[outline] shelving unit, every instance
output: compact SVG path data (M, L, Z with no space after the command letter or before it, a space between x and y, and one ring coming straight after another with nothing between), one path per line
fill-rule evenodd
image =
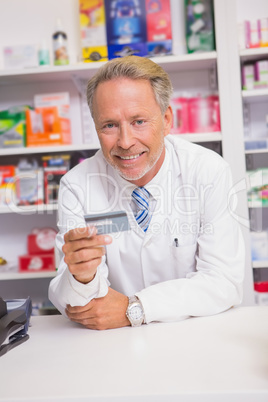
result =
M250 139L268 139L268 131L265 120L265 116L268 115L267 111L268 101L268 88L261 88L263 89L242 90L241 95L244 111L244 130L247 137L250 135ZM244 20L264 17L268 17L268 3L264 0L257 0L253 3L248 0L236 0L237 6L237 17L240 22ZM268 219L267 208L268 204L258 200L248 202L250 221L250 231L257 231L268 230ZM247 169L252 170L264 167L268 167L268 159L267 157L268 149L247 150L244 151ZM240 50L239 57L241 65L246 62L253 62L259 60L268 59L268 47L263 48L247 49ZM252 264L254 279L259 280L268 280L268 261L259 261L253 260Z
M268 153L268 149L258 149L254 150L245 150L245 151L246 156L248 153L248 155L253 154L263 154Z
M263 56L267 56L267 50L265 47L259 48L246 49L240 50L240 58L242 62L253 60L254 60ZM248 20L250 17L251 16L248 16ZM261 13L258 15L261 16Z
M238 50L235 40L237 36L235 3L231 0L214 0L217 51L194 54L178 54L170 56L156 57L151 60L161 65L170 75L175 90L198 92L219 92L222 132L195 134L185 134L180 136L190 141L205 145L219 143L224 157L231 166L235 185L245 178L245 164L242 109L240 81L240 65ZM43 93L69 91L71 99L71 117L72 121L73 145L61 147L54 147L15 149L0 150L0 157L26 157L36 154L66 152L90 150L94 152L100 146L95 140L85 145L83 137L81 110L82 106L81 97L76 85L77 80L85 80L90 78L104 62L82 64L75 62L67 66L46 67L16 71L6 71L0 68L0 109L22 102L29 103L35 93ZM30 231L32 227L45 225L56 228L56 205L38 205L40 206L20 208L20 213L4 208L0 208L0 218L5 231L0 230L0 242L8 255L14 257L14 244L20 244L26 241L26 236ZM34 285L42 298L47 297L47 290L48 284L54 273L20 274L12 273L8 274L0 273L0 293L9 297L19 297L13 293L20 291L20 298L32 292ZM248 220L248 210L246 189L237 192L238 202L237 220L242 217L241 224L246 244L247 255L246 278L244 288L244 305L254 304L253 293L252 265L250 260L249 241L249 230L242 222ZM77 17L77 0L57 0L57 7L65 1L61 14L72 21ZM179 28L183 29L183 24L177 24L184 4L183 0L170 0L173 8L172 16L176 35ZM68 37L72 38L70 50L73 54L78 54L79 41L75 35L79 36L79 29L76 22L76 32L73 25L65 23ZM52 17L49 13L53 9L55 1L49 0L43 0L41 3L47 19L46 29L51 33L51 25ZM34 0L22 0L28 4L26 21L31 21L30 9L36 10ZM16 247L16 255L22 254L23 246ZM10 8L15 0L11 0L11 5L5 0L6 6ZM44 27L43 18L39 17L39 24ZM1 15L0 17L0 38L1 36ZM242 57L252 57L245 53ZM29 38L25 38L25 43L29 42ZM39 26L35 23L35 30Z
M266 262L266 260L264 261L253 261L252 264L253 268L268 268L268 259Z
M43 271L45 272L41 272L33 273L34 272L28 273L18 273L8 272L0 273L0 280L3 281L17 280L21 280L26 279L24 280L35 279L40 279L47 278L51 279L56 276L56 271Z
M95 143L93 144L84 144L70 145L66 145L51 147L43 146L45 147L19 148L10 148L0 149L0 156L17 155L43 154L48 153L60 153L76 151L85 150L91 150L98 149L99 147L99 143Z
M98 62L96 63L83 63L74 65L60 66L45 66L23 70L8 71L4 70L0 71L0 85L11 85L25 83L55 81L62 80L60 81L72 80L74 76L78 76L83 79L89 79L97 70L99 68L107 62ZM216 51L212 51L213 52L181 55L178 56L174 55L169 55L162 57L157 57L151 58L154 62L163 66L167 72L176 72L190 70L202 70L215 67L217 56Z
M268 88L266 89L262 89L246 90L242 90L242 98L245 100L249 100L252 102L257 102L265 100L267 98L268 100Z

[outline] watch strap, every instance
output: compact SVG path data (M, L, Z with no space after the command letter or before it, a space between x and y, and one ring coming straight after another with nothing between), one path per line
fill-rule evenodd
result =
M139 326L143 324L145 316L144 315L144 310L141 302L137 296L133 295L133 296L128 297L129 301L128 307L126 313L126 315L129 320L131 324L131 326ZM138 304L141 309L142 313L140 319L134 320L129 313L133 304Z

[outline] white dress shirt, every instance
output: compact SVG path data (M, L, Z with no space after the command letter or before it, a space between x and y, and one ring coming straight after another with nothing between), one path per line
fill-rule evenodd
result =
M193 316L201 316L219 313L241 302L245 261L244 242L237 222L232 215L235 199L228 196L233 185L229 166L224 159L212 151L170 135L165 138L166 153L162 167L152 181L145 186L152 196L154 212L146 234L137 224L131 206L131 194L135 186L122 178L105 160L100 149L95 155L75 167L65 175L61 181L59 196L59 232L56 239L56 245L62 257L58 269L58 275L50 282L49 297L53 304L64 314L66 304L74 305L85 305L93 298L102 297L107 294L108 286L128 296L136 294L143 304L146 324L153 321L174 321ZM87 284L81 284L74 279L63 260L61 248L64 242L63 237L68 230L85 225L84 214L123 210L127 212L131 230L113 234L113 242L106 247L106 253L93 281Z

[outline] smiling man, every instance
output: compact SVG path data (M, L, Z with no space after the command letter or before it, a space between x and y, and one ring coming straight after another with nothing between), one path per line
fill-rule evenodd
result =
M237 222L231 217L228 193L232 186L232 181L229 166L219 155L205 148L187 142L169 134L172 123L172 110L170 104L172 85L167 73L151 60L135 56L130 56L112 60L105 64L89 82L87 89L88 102L100 142L101 148L94 157L87 159L67 173L62 179L59 194L59 231L56 242L61 257L57 277L52 280L49 289L49 298L64 315L88 328L99 329L115 328L129 325L136 326L154 321L177 321L188 317L216 314L241 302L244 271L244 244ZM98 235L95 228L86 227L84 215L120 210L126 211L131 226L129 231L108 235Z
M123 178L132 182L138 186L143 186L152 180L162 165L165 157L164 137L169 133L172 120L172 111L169 105L163 116L159 106L156 102L152 88L149 81L143 80L136 81L124 77L101 83L97 88L95 93L93 105L95 124L105 159Z

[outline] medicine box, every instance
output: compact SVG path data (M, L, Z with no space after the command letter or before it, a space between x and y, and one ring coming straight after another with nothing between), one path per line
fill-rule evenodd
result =
M254 64L250 64L246 65L243 65L242 68L242 89L246 90L250 90L254 89L255 75L255 71Z
M213 0L199 0L201 1L193 0L185 0L185 22L186 38L186 42L188 53L202 52L215 50L215 44L214 23L213 16L214 12L213 7Z
M221 129L220 117L219 100L218 95L211 95L206 97L174 97L172 100L173 112L174 110L173 126L171 131L173 134L194 133L215 132L219 132Z
M27 238L27 248L28 254L32 255L43 254L53 254L54 252L54 248L56 235L56 231L54 229L47 227L49 228L36 229L32 231L33 232L29 234Z
M34 102L35 110L26 110L26 121L27 129L26 142L28 147L41 146L54 146L67 144L71 144L71 134L70 111L70 104L69 93L54 93L50 94L42 94L34 96Z
M254 88L267 88L268 86L268 60L260 60L262 61L257 61L254 66L255 68L255 77Z
M17 107L11 108L7 110L0 111L0 148L20 148L25 146L26 128L26 115L25 113L28 108L27 106Z
M255 48L260 47L260 27L258 19L254 19L256 20L248 20L244 22L245 26L245 43L247 48Z
M150 57L155 56L168 54L172 54L172 30L171 19L170 0L146 0L146 15L147 37L147 42L148 54Z
M17 205L32 205L43 204L44 201L43 170L44 169L39 168L33 169L23 171L18 170L18 173L16 179L16 189Z
M176 134L182 134L189 133L189 99L190 98L178 96L180 97L174 97L171 101L171 103L173 111L173 123L171 131L171 133Z
M112 59L117 57L121 57L133 55L140 56L147 56L148 51L146 43L134 43L128 44L122 45L124 44L112 45L108 45L108 55L109 59Z
M263 47L267 47L268 45L268 17L264 18L259 19L260 39L260 46Z
M2 165L4 166L0 166L0 207L3 206L7 206L11 204L12 204L16 205L15 182L16 171L16 167L13 165Z
M54 271L55 267L54 254L41 254L33 255L27 254L18 257L19 269L20 272L31 271L29 272L48 271Z
M8 70L13 69L19 69L37 67L39 64L38 54L38 50L36 45L20 45L16 46L7 46L3 48L4 68Z
M254 288L255 300L256 304L260 305L264 305L268 306L268 282L266 281L262 282L255 282L254 284Z
M268 260L268 232L264 231L260 232L252 232L250 233L251 241L251 246L252 260L255 261L259 261Z
M100 61L106 61L108 58L106 31L105 10L104 4L104 0L79 0L80 14L80 30L81 34L82 56L83 61L87 62Z
M58 166L60 167L54 166L56 167L44 167L44 181L45 203L48 204L56 204L58 201L58 194L60 183L60 181L63 175L68 171L67 167L63 166Z
M106 30L107 35L108 53L109 59L116 57L133 54L141 56L147 55L147 48L146 43L147 39L146 24L146 17L145 0L114 0L116 1L105 0Z

